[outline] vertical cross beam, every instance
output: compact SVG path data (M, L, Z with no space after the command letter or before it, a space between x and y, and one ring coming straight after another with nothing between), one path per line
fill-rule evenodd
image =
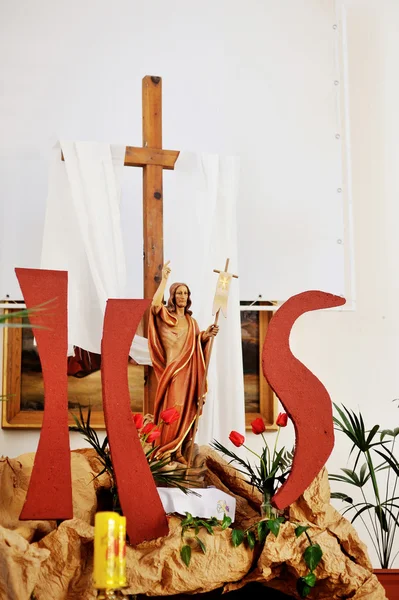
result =
M152 298L161 280L161 271L164 259L163 254L163 167L155 164L148 164L143 167L143 252L144 298ZM162 78L153 76L147 76L143 78L142 89L143 146L143 148L162 149ZM153 369L146 367L146 381L144 403L144 413L153 413L155 395L157 386L157 381ZM148 332L148 312L144 319L144 331Z
M173 170L180 151L162 149L162 78L157 76L144 76L142 84L143 147L127 147L124 165L128 166L143 167L143 256L144 298L152 298L161 280L161 273L163 262L163 169ZM144 405L144 413L153 413L157 382L153 368L146 367L146 379ZM143 318L144 336L148 330L148 314Z

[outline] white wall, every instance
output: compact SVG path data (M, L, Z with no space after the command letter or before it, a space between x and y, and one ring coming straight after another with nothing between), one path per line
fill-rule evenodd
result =
M202 152L239 155L241 166L239 207L239 266L230 266L240 272L241 299L269 298L283 300L307 286L344 294L344 216L341 163L341 94L344 85L339 76L339 32L334 29L334 0L288 0L284 2L249 0L203 0L199 4L180 0L140 2L124 0L70 0L64 3L47 0L3 0L0 6L0 66L4 80L0 116L0 193L7 218L0 223L0 297L20 295L13 271L13 266L39 267L46 190L49 148L58 138L102 141L141 145L141 78L146 74L163 76L164 148ZM130 183L121 208L131 282L130 293L140 296L142 276L141 192L136 186L142 176L138 169L123 169ZM173 201L167 186L174 173L165 173L165 204ZM184 227L184 218L176 225Z
M352 163L357 302L356 312L337 312L315 313L303 316L296 325L292 338L292 346L295 354L324 381L334 401L362 411L367 423L389 427L398 424L399 411L391 401L399 395L399 263L399 237L396 230L399 219L398 193L399 189L398 153L399 125L399 87L397 75L399 4L394 0L351 0L347 2L350 111L352 146ZM37 432L16 433L0 431L0 451L12 455L35 448ZM338 438L335 450L328 464L331 472L346 464L348 447ZM258 440L249 435L249 444L255 447ZM286 436L288 446L293 439L287 427ZM110 116L116 107L109 107ZM77 445L77 439L73 437L73 445ZM138 84L134 93L140 93ZM205 132L202 145L206 142ZM174 115L174 123L179 115Z
M380 424L383 429L399 426L399 408L391 401L399 396L399 238L398 234L399 212L399 115L399 83L397 75L399 4L394 0L348 0L345 4L347 13L350 109L352 161L354 228L357 303L355 312L328 312L310 313L301 317L295 326L291 339L293 352L324 382L334 402L343 404L355 410L360 409L368 425ZM347 466L349 445L337 434L335 448L327 466L331 472L338 472L339 468ZM285 436L289 446L293 438L290 429ZM255 436L250 435L249 444L259 443ZM342 491L343 485L333 484L333 490ZM374 564L378 566L373 550L369 547ZM368 542L361 525L357 525L366 542Z
M50 148L59 138L96 140L141 145L141 79L146 73L163 75L164 148L238 154L242 163L239 224L242 245L247 262L241 261L241 281L247 279L253 259L262 262L254 277L262 287L273 279L285 285L283 292L252 288L245 299L262 292L279 299L288 293L287 285L297 292L299 265L303 265L307 284L317 286L312 269L317 265L320 286L342 294L344 246L336 243L344 237L343 202L336 189L342 187L341 158L342 141L334 136L340 129L341 85L333 85L339 79L338 64L339 31L334 30L334 0L290 0L285 3L231 0L216 3L210 0L195 4L179 0L153 0L147 3L118 0L111 5L105 0L75 0L55 3L50 0L4 0L0 5L0 64L4 85L0 102L0 207L0 296L20 297L13 270L14 266L39 266L47 180L47 162ZM141 194L123 198L128 267L142 281ZM12 455L35 447L37 432L0 431L0 451ZM298 260L306 242L308 256L311 245L317 245L317 261ZM138 169L124 169L131 190L142 176ZM288 220L280 235L275 235L282 208ZM167 195L168 181L174 174L165 172L165 202L174 200ZM281 277L290 254L294 262L287 276ZM270 248L257 249L256 243L271 242ZM270 256L264 272L264 255ZM141 296L133 287L130 294ZM253 219L253 205L258 218Z

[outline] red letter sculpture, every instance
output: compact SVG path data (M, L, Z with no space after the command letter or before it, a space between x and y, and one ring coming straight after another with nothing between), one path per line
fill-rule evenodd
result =
M15 269L27 308L33 308L48 302L47 306L30 316L30 320L40 356L43 376L45 398L43 422L29 486L25 503L20 516L21 520L69 519L73 517L69 436L68 424L67 371L67 272L32 269Z
M272 499L273 504L281 510L293 503L306 489L324 466L333 448L334 438L331 400L327 391L319 379L292 354L289 345L289 338L292 327L298 317L306 312L345 304L344 298L319 291L308 291L292 297L277 311L270 323L264 344L262 357L263 373L293 422L296 435L296 444L291 473Z
M102 379L104 415L120 501L123 512L127 519L127 531L131 544L137 544L143 541L167 535L168 531L167 519L132 418L127 373L127 361L132 340L144 312L150 304L150 300L116 300L108 300L104 320L102 347Z

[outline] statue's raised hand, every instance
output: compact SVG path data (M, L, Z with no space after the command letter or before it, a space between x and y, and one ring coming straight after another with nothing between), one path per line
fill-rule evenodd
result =
M170 262L171 261L167 261L164 265L162 269L162 279L166 281L168 278L171 271L170 267L168 266Z

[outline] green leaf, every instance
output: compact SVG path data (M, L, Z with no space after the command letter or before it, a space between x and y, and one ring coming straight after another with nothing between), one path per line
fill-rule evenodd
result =
M221 524L222 530L224 530L230 526L232 522L231 518L229 517L225 514L224 516Z
M244 533L242 530L238 529L234 529L232 532L232 542L234 546L235 547L239 546L242 543L244 539Z
M190 562L191 558L191 548L189 545L185 545L181 548L180 555L182 560L187 567L189 567Z
M378 450L374 450L388 463L395 473L396 476L399 477L399 463L395 456L386 448L384 453Z
M303 555L305 561L310 571L314 571L320 561L322 557L322 550L318 543L311 545L307 547Z
M297 580L297 584L296 587L299 594L301 598L305 598L310 592L311 591L311 587L307 584L305 579L306 578L302 577Z
M201 549L204 554L206 553L206 547L204 543L202 541L198 536L195 536L195 538Z
M355 470L344 468L340 469L348 476L351 481L351 483L357 486L358 487L362 487L358 476Z
M354 484L353 480L347 477L337 474L332 474L330 475L329 476L329 480L332 481L338 481L344 483L350 484L351 485L355 485L358 487L356 483Z
M360 470L359 477L361 484L364 485L369 477L366 473L367 471L367 463L364 463L361 468Z
M257 526L258 538L259 542L262 543L265 541L267 536L269 532L269 529L265 520L259 522Z
M314 587L316 583L317 579L316 575L312 572L310 573L308 573L303 579L309 587Z
M350 507L346 510L350 510L352 508L357 508L358 506L362 506L362 508L357 510L356 511L355 516L351 519L352 524L363 512L368 511L375 508L374 504L368 503L362 503L364 502L356 504L352 507Z
M212 526L207 522L206 521L201 519L202 520L198 520L198 524L203 526L206 529L208 533L212 535L214 534Z
M395 437L394 435L394 431L392 430L385 429L380 432L380 441L383 441L384 437L389 436Z
M247 531L246 534L247 541L250 548L252 550L254 549L256 542L256 538L254 532L250 531Z
M366 443L368 445L369 445L374 437L378 431L379 429L379 425L375 425L370 432L367 438Z
M389 530L386 515L384 511L381 507L382 506L376 506L375 508L375 512L380 524L383 531L388 532Z
M303 533L308 530L310 526L298 526L295 530L295 534L297 538Z
M268 529L277 537L279 533L281 522L281 518L279 517L275 519L270 519L266 521Z
M353 504L353 499L347 495L348 494L337 492L333 492L335 493L331 493L331 498L338 499L339 499L350 504Z
M189 512L185 512L186 516L186 518L181 521L181 525L183 526L191 524L193 521L193 517Z

